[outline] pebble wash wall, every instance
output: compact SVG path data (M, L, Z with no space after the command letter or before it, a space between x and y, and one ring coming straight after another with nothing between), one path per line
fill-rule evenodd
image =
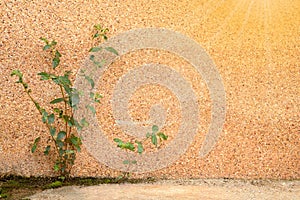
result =
M1 89L0 94L0 175L14 174L28 176L54 176L51 168L53 160L43 155L42 150L32 155L29 147L37 135L48 135L47 130L40 120L34 106L25 95L10 74L13 69L20 69L33 90L33 95L44 105L52 99L52 95L58 94L55 86L38 80L37 73L49 68L39 38L44 37L56 40L63 56L61 65L64 69L74 71L72 79L75 80L76 73L83 63L91 44L90 39L93 25L99 23L109 28L111 37L128 30L147 27L164 28L179 32L195 40L205 49L214 62L222 78L226 94L226 119L220 138L211 152L203 158L198 158L198 153L208 129L211 112L211 102L208 91L201 77L197 75L186 61L164 51L150 50L142 50L125 55L114 62L98 85L99 91L107 95L97 110L98 119L110 140L120 133L113 129L113 119L110 115L109 99L114 81L132 67L150 61L165 64L175 69L182 67L182 74L193 86L200 105L200 115L199 132L185 154L173 164L165 168L152 172L133 175L137 177L180 178L241 178L300 179L300 173L300 45L299 31L300 13L300 2L291 0L253 0L207 1L203 0L181 1L154 0L94 1L59 1L55 0L31 1L20 1L0 0L0 74ZM170 141L175 137L179 119L178 111L178 102L172 93L156 86L148 86L151 88L140 88L132 99L129 110L134 119L147 119L147 110L154 101L163 101L169 110L168 121L174 125L165 130L170 136ZM78 176L118 176L121 172L102 165L84 147L77 160L71 175Z

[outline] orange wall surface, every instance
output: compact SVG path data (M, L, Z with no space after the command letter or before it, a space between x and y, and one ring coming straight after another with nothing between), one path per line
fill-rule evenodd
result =
M137 30L152 28L156 30L168 30L163 40L170 40L170 44L176 44L182 40L172 40L171 33L177 33L197 43L206 53L213 63L214 69L200 66L204 73L199 73L191 61L183 56L178 55L166 48L158 49L145 48L125 53L114 60L97 79L97 90L104 96L97 108L96 122L103 133L102 138L97 138L97 132L92 132L95 142L104 140L110 145L112 154L101 155L103 146L91 146L85 141L72 170L72 176L118 176L125 167L114 161L113 155L125 154L114 146L114 137L131 138L119 125L112 109L121 102L111 103L116 86L121 77L141 66L153 63L170 68L186 81L194 95L197 107L194 111L197 124L196 131L191 135L184 131L179 133L181 125L186 119L182 114L185 109L173 90L154 80L152 84L141 85L130 97L128 111L133 123L139 124L143 122L158 123L161 130L170 137L158 150L149 148L137 166L133 166L133 176L141 177L176 178L239 178L300 179L300 36L300 1L290 0L231 0L227 1L209 0L130 0L90 1L68 0L64 1L52 0L15 1L1 0L0 5L0 107L0 175L14 174L28 176L51 176L55 175L52 169L55 155L45 156L41 148L32 155L30 146L38 135L42 137L41 145L45 147L49 134L32 102L28 98L20 85L15 84L16 78L10 76L12 70L19 69L24 73L24 79L29 85L36 100L45 105L60 94L54 84L39 80L37 73L50 70L46 52L42 51L43 43L38 38L43 37L55 40L62 55L60 72L72 70L72 80L76 81L76 75L82 67L86 67L85 61L92 43L93 25L100 24L109 29L108 36L113 39L128 31L140 34ZM214 119L223 116L214 116L214 109L215 93L209 86L210 82L203 74L216 73L225 92L223 109L224 119L211 134L216 134L205 155L199 153L209 135ZM151 115L151 106L160 103L166 113L165 123L159 124L162 120L155 120L156 114ZM140 45L144 43L140 37L128 38L126 45L132 45L137 39ZM193 55L194 49L186 48L181 52L185 55ZM186 88L179 84L179 93L184 94ZM153 41L158 38L151 38L152 32L146 40ZM176 148L162 149L175 144ZM116 43L115 49L124 48ZM136 73L137 78L145 75ZM168 83L176 85L176 80ZM147 155L152 158L147 160Z

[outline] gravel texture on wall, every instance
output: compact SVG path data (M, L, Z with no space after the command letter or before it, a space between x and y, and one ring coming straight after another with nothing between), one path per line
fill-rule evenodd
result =
M61 71L72 70L72 80L76 80L76 74L83 65L92 44L91 37L94 24L101 24L109 29L108 37L113 37L126 31L139 28L164 28L181 33L197 42L207 53L213 61L222 79L226 95L226 115L225 122L217 142L207 155L199 158L199 151L209 130L213 104L207 83L188 61L168 51L153 49L144 49L131 52L117 58L107 69L97 83L98 92L104 96L97 108L97 120L108 142L114 145L113 138L135 139L117 126L111 102L114 89L120 77L124 77L127 72L149 63L157 63L179 73L191 86L199 107L197 131L190 145L177 160L162 168L151 172L133 173L133 177L184 178L241 178L300 179L300 45L299 33L300 11L300 2L291 0L253 0L249 1L237 0L233 1L181 0L176 1L158 0L89 1L67 0L20 1L0 0L0 81L1 85L0 96L0 176L10 174L29 176L54 176L52 168L54 155L44 156L42 148L32 155L30 151L32 143L37 136L45 136L40 144L45 145L48 132L33 104L27 97L20 85L15 84L16 79L10 76L12 69L20 69L32 90L32 94L43 106L60 94L55 85L47 82L41 82L36 73L50 69L46 53L42 51L43 44L38 38L43 37L56 40L61 53ZM151 121L151 106L159 102L166 111L165 123L161 130L169 136L168 141L160 147L162 149L172 144L180 127L182 119L180 108L181 104L176 95L169 89L158 84L150 84L139 87L133 94L129 101L128 112L134 122ZM121 172L98 161L88 147L84 146L79 154L72 172L72 176L119 176ZM160 156L166 159L177 152L168 152ZM152 155L159 151L149 147L146 152ZM183 147L178 142L178 152Z

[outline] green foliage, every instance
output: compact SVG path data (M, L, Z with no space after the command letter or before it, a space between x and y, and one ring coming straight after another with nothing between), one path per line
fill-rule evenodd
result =
M51 73L45 71L38 73L41 81L50 81L57 85L61 97L55 98L49 102L52 106L55 105L55 108L48 110L40 105L33 97L27 83L24 81L22 72L19 70L13 70L10 76L15 76L19 79L15 82L22 85L25 92L33 103L41 115L42 122L47 126L51 140L47 140L49 144L44 149L44 154L48 156L52 149L56 152L56 158L53 170L59 172L62 177L68 177L75 161L77 152L80 152L82 143L81 138L77 134L76 130L80 131L89 124L84 118L78 121L74 118L74 110L80 102L81 92L76 90L72 85L72 81L70 79L71 71L65 71L62 75ZM48 53L51 60L51 67L54 71L60 64L61 54L57 48L57 42L53 39L50 43L47 38L40 38L45 44L42 49ZM99 25L95 25L93 39L107 39L106 32L107 34L108 29L104 29ZM111 47L107 47L103 48L99 47L92 47L89 52L97 52L103 49L115 54L118 52ZM31 152L34 153L37 149L40 143L41 137L37 137L32 144ZM81 71L80 75L85 77L85 78L93 89L95 84L93 79ZM98 94L91 93L90 97L94 102L99 103L102 96ZM91 59L96 67L95 70L103 65L104 61L99 62L96 60L94 55L91 55ZM88 105L88 107L94 115L96 111L92 105ZM131 144L125 144L126 148L130 148ZM53 188L60 184L55 182L52 188Z
M163 140L167 140L168 136L161 132L159 132L158 134L157 132L157 136Z
M63 183L60 181L56 181L54 182L53 182L45 186L45 189L51 189L58 188L63 186Z
M144 150L142 143L140 141L136 141L138 152L140 154L142 154Z
M122 149L128 149L126 150L134 151L135 149L135 147L133 143L129 142L124 142L121 140L117 138L115 138L114 141L118 143L117 146Z
M4 198L2 199L7 198L8 198L8 193L7 195L1 187L0 188L0 199Z
M8 198L8 195L4 193L5 194L0 194L0 198L4 198L2 199L7 198Z
M114 48L110 47L105 47L105 51L106 50L116 55L118 55L118 53Z
M49 50L52 54L53 55L52 58L52 68L54 69L59 66L60 61L60 57L62 56L58 50L56 48L57 42L53 40L51 43L47 40L49 39L43 38L41 36L40 40L44 41L45 45L43 48L44 51Z
M135 143L129 142L125 142L118 138L114 138L114 142L116 142L118 147L125 150L133 152L137 152L138 154L142 154L144 151L143 143L150 139L151 139L151 142L157 149L160 141L160 144L163 140L167 140L168 136L161 132L158 132L159 130L158 126L154 125L152 127L152 133L147 133L146 135L146 139L145 139L141 141L136 140ZM123 163L124 165L128 165L129 168L131 164L135 164L138 162L135 160L127 160L129 159L123 161ZM131 174L127 172L126 171L123 175L125 178L129 176Z
M92 38L94 39L99 38L104 38L102 39L106 40L108 39L106 33L109 31L108 28L103 28L100 24L96 24L95 26L94 24L94 32L96 33L94 33Z
M39 140L40 142L40 137L37 137L34 142L32 146L31 152L34 153L37 147Z
M93 47L88 51L91 52L97 52L102 50L102 48L100 47Z

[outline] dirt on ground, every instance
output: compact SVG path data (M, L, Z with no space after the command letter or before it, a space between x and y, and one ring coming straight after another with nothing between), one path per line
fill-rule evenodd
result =
M186 199L191 200L195 199L216 200L238 199L253 200L272 200L276 199L289 200L295 200L300 199L300 180L293 181L259 180L253 180L249 181L243 180L221 179L202 179L200 180L163 180L152 183L148 183L130 184L126 183L122 184L103 184L96 186L90 186L86 187L82 186L69 186L56 189L47 190L29 197L29 199L36 200L45 199L68 200L82 199L87 200L111 200L116 199L129 200L133 199L146 200L159 200L179 200Z

